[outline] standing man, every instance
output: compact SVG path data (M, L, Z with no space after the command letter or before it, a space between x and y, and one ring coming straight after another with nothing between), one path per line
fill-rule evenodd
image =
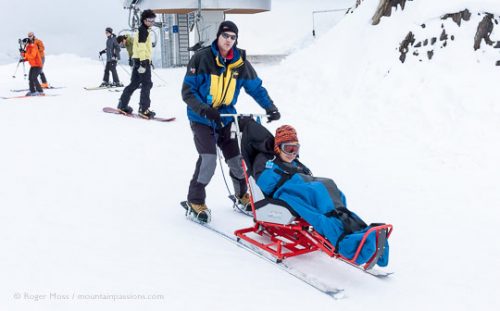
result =
M38 48L34 42L34 39L26 38L22 40L25 45L25 50L21 50L21 54L23 58L20 60L21 62L28 61L30 65L29 78L29 87L30 91L25 96L40 96L44 95L43 90L38 80L39 75L42 70L42 60Z
M133 36L133 57L134 64L131 76L130 84L125 88L120 98L117 109L126 114L131 114L134 110L128 105L132 94L142 84L139 105L139 116L148 119L153 119L156 113L149 109L151 101L150 98L150 91L153 85L151 78L152 45L151 30L155 20L156 15L153 11L148 9L142 12L141 17L141 24L138 30L138 33Z
M116 36L113 32L113 28L107 27L105 30L106 37L107 35L106 48L98 53L100 57L104 54L106 54L106 65L105 67L103 81L100 87L122 87L123 85L120 81L116 70L117 62L120 58L120 47L117 41ZM113 79L113 83L111 85L109 82L109 72L111 71Z
M205 222L210 220L210 212L205 203L206 196L205 189L214 174L217 159L216 152L216 144L220 148L230 169L230 174L238 201L244 205L248 204L249 197L241 163L241 157L237 139L231 136L231 126L233 119L228 117L222 118L219 114L233 114L237 113L235 106L241 87L267 112L269 121L280 119L280 114L249 61L247 60L245 51L237 48L238 30L237 26L231 21L225 21L220 24L216 37L211 46L198 50L191 59L188 66L182 89L182 96L187 105L187 112L194 138L195 146L199 155L194 174L190 183L188 194L188 204L199 220Z
M40 76L42 83L40 84L42 88L46 88L45 89L49 88L49 84L48 83L45 75L43 71L43 69L45 61L45 48L43 43L40 39L36 38L33 32L29 32L28 34L28 38L31 39L38 48L42 62L42 69L40 75Z

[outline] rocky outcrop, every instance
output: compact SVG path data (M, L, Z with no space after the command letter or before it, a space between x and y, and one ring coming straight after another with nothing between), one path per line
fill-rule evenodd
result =
M469 21L471 16L471 14L468 9L466 9L464 10L456 13L452 13L446 14L440 19L444 20L450 18L459 26L461 25L461 21L463 20L465 21Z
M404 9L405 4L407 0L380 0L378 7L373 17L372 18L372 25L376 25L380 23L380 19L384 16L388 17L391 16L392 8L397 8L398 5L400 5L401 9ZM411 1L413 0L409 0L407 1Z
M400 44L399 51L401 53L399 58L402 63L405 61L407 52L409 51L409 47L414 44L415 40L414 34L410 31L405 38Z
M494 27L493 20L493 15L489 13L486 13L482 20L479 24L477 28L476 34L474 40L474 50L478 50L480 47L482 41L484 38L485 43L489 45L493 45L494 42L490 39L490 36L492 32Z
M400 44L399 49L400 55L399 60L404 63L408 55L412 55L420 61L424 60L424 54L430 61L435 55L439 54L439 50L448 47L455 39L455 35L452 33L458 31L453 27L445 27L450 23L441 23L440 32L433 31L434 33L418 31L410 32ZM474 38L474 43L472 48L476 50L480 49L483 41L493 48L500 48L500 42L490 38L494 28L498 24L498 20L493 14L486 12L477 13L477 14L480 20ZM468 9L459 12L446 14L441 17L441 20L445 20L450 19L460 27L465 22L470 22L472 14ZM421 24L422 29L426 28L426 24ZM497 64L499 66L500 60Z

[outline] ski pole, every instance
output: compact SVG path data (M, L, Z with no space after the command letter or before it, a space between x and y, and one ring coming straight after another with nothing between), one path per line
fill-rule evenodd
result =
M105 64L103 59L101 55L99 55L99 59L100 59L103 66L104 67L106 67L106 64Z
M151 63L152 69L153 70L151 70L156 77L165 84L167 84L167 82L157 74L154 70L154 67Z
M23 62L23 67L24 79L26 79L27 75L26 73L25 62Z
M15 71L13 75L11 76L14 78L16 78L16 76L19 66L21 62L22 61L18 61L18 63L17 63Z
M130 77L131 75L130 71L128 71L123 65L118 63L118 64L122 70L126 72Z

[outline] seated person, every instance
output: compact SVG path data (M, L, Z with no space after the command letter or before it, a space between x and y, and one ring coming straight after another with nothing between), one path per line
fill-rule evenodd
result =
M257 146L258 151L252 158L253 160L249 168L262 192L268 197L286 202L297 214L311 225L321 235L327 239L336 248L336 252L348 259L353 258L365 232L370 229L357 215L346 208L346 200L344 195L337 187L332 179L313 177L310 170L298 160L300 146L296 131L292 126L284 125L277 129L273 144L271 134L263 141ZM356 261L358 265L366 263L376 252L376 233L372 232L367 238L363 247ZM389 247L387 243L377 263L380 267L388 264ZM251 126L255 130L255 124ZM266 129L262 128L261 132Z

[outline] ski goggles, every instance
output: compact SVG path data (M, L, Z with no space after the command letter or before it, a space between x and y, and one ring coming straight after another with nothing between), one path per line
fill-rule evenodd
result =
M280 146L281 151L288 155L297 155L299 152L300 148L300 144L298 143L282 143Z
M222 35L223 38L226 39L232 39L230 40L234 41L238 38L237 37L236 35L230 35L229 33L223 32Z

